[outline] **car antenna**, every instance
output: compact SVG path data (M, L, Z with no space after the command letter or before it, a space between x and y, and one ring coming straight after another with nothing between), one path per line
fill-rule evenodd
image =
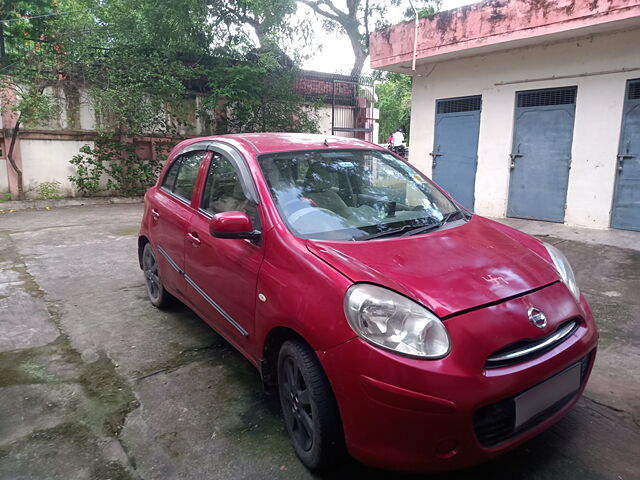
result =
M329 144L326 138L324 141L324 145L327 147L329 147Z

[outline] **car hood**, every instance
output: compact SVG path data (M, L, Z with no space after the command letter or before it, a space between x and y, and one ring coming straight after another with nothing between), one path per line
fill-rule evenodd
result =
M552 265L529 247L541 247L540 243L530 237L497 223L477 216L464 224L421 235L360 242L339 242L307 240L307 248L316 256L355 282L367 282L385 286L420 302L441 318L466 310L500 301L550 284L559 280L559 275Z

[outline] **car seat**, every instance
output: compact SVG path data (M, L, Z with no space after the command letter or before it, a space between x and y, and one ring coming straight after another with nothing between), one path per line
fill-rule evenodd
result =
M341 216L346 218L350 216L351 212L349 208L342 198L331 188L337 185L336 178L337 172L333 171L325 164L321 162L316 162L310 165L305 177L304 188L304 195L315 203L318 207L327 209Z

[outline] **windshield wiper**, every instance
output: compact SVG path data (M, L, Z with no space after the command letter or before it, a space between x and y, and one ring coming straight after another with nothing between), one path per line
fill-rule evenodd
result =
M365 241L371 240L376 238L380 238L388 236L393 236L399 234L406 231L418 228L422 228L421 226L413 225L405 225L400 227L388 229L380 232L374 233L362 238L354 238L354 240Z
M362 238L353 238L353 240L366 241L374 239L397 235L404 236L419 234L439 229L459 214L466 218L466 215L460 210L458 210L445 215L440 222L426 225L419 225L411 224L378 232Z
M437 223L428 225L421 227L413 228L400 236L407 236L419 234L439 229L459 214L464 213L460 210L456 210L458 211L451 212L443 217L441 221Z

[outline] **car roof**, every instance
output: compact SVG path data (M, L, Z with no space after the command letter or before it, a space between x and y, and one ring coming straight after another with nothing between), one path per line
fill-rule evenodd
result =
M376 145L362 140L351 138L328 135L297 133L249 133L245 134L232 134L194 139L188 143L206 140L217 140L224 141L225 139L234 140L244 144L255 151L258 154L289 151L333 148L348 149L365 149L380 148Z

